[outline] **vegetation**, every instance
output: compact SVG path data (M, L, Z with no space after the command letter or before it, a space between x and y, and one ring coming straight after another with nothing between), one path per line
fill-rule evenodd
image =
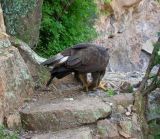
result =
M18 135L18 130L17 132L9 131L2 125L0 125L0 139L18 139L19 138Z
M128 88L128 93L133 93L133 86L130 85Z
M43 11L42 22L40 30L40 40L38 46L36 47L36 51L41 55L47 57L51 55L55 54L72 45L75 44L91 40L92 39L96 36L96 32L94 28L93 27L94 19L96 16L96 5L93 0L59 0L55 1L51 0L44 0L43 5Z
M104 0L105 3L111 3L112 0Z
M115 90L114 92L113 88L109 88L105 91L107 92L107 96L111 97L111 96L115 95Z
M143 96L147 96L149 94L154 90L155 90L155 89L160 87L160 77L159 79L160 73L160 65L159 67L160 63L160 37L158 41L158 42L154 44L154 48L149 64L144 78L140 87L141 90L143 90ZM152 70L156 65L158 68L157 72L155 73L157 74L152 74L151 72Z
M154 136L155 139L160 139L160 132L156 134Z
M106 16L110 16L113 12L113 10L110 4L112 1L113 0L102 0L101 3L102 1L100 8L98 12L100 13L98 14L102 14Z

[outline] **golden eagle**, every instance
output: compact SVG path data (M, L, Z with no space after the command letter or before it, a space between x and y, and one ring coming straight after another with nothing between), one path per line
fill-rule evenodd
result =
M99 86L100 82L103 77L105 73L105 71L109 61L109 58L108 49L104 47L93 44L81 43L83 44L79 44L72 46L74 47L69 48L58 54L50 58L41 64L45 66L52 66L52 70L50 71L51 75L50 79L49 80L46 85L47 88L51 82L55 77L59 79L60 79L64 77L73 72L75 73L76 77L78 77L82 83L84 88L86 91L95 89ZM87 78L87 73L91 73L92 78L92 82L90 83L88 83Z

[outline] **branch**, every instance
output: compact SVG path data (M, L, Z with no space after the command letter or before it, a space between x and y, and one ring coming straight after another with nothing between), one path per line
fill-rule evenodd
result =
M158 79L154 80L153 80L149 86L143 91L143 96L145 96L149 94L158 87L160 87L160 83L159 85L156 81ZM160 66L157 72L156 77L158 77L160 72Z
M155 83L151 84L143 91L143 96L145 96L149 94L154 90L157 88L157 84Z
M154 60L156 55L156 48L154 47L152 54L150 59L149 64L147 68L146 73L144 77L138 90L140 92L142 92L144 90L146 83L149 78L149 76L154 64Z

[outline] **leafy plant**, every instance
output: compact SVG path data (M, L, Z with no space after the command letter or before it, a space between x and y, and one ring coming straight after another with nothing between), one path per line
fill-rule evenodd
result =
M128 88L128 92L131 93L133 93L133 86L130 85Z
M91 0L59 0L55 1L49 0L44 0L42 9L43 13L41 26L40 31L40 38L38 46L36 47L36 51L41 55L47 57L51 55L55 54L74 44L80 43L82 42L89 41L95 37L96 36L96 32L94 28L93 27L94 18L96 17L96 4Z
M160 3L160 0L155 0L159 2L157 3Z
M10 132L2 125L0 125L0 139L18 139L18 131L12 132L14 131Z
M160 132L156 134L154 136L155 139L160 139Z
M107 96L111 97L112 96L116 93L115 92L112 88L109 88L105 91L107 92Z

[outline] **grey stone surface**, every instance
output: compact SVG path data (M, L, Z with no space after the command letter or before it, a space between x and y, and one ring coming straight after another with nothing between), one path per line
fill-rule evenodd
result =
M107 102L111 102L115 104L117 107L117 105L121 105L125 108L131 104L133 104L134 99L133 94L129 93L125 93L127 94L124 93L123 94L115 95L111 97L107 98L103 98L104 101Z
M92 132L89 128L85 127L86 128L81 127L83 128L73 129L71 129L63 131L57 132L52 133L52 132L44 134L36 135L35 135L30 139L93 139L92 136L91 132Z
M33 81L29 71L21 56L16 48L12 47L7 47L9 48L1 48L0 51L0 97L1 103L0 110L2 113L2 117L3 119L5 115L7 117L8 114L13 112L17 109L22 105L25 98L31 96L29 95L33 94Z
M121 72L126 72L138 70L143 71L145 70L148 63L148 59L145 53L144 52L145 57L141 57L141 51L142 49L150 53L151 53L152 49L152 43L157 41L158 37L157 36L157 32L159 32L160 24L160 10L158 1L152 0L112 0L111 4L112 8L112 11L110 16L106 16L102 14L97 21L95 27L99 34L99 37L93 42L95 42L104 46L110 48L110 62L108 68L108 70L116 72L118 71ZM103 2L99 2L102 3L99 7L105 9L105 5ZM112 35L112 39L108 37ZM130 5L125 7L124 5ZM106 11L107 13L107 8Z
M34 105L36 104L32 104L28 106L21 111L21 117L23 126L27 129L30 130L46 131L50 130L55 131L68 128L80 126L81 125L95 123L98 119L107 117L111 112L111 107L107 104L103 103L101 99L95 98L84 98L80 100L66 101L60 101L57 103L52 103L40 105L40 104Z
M97 129L99 134L101 138L118 138L119 137L118 128L118 127L116 123L113 123L107 119L103 120L98 121L97 125Z

